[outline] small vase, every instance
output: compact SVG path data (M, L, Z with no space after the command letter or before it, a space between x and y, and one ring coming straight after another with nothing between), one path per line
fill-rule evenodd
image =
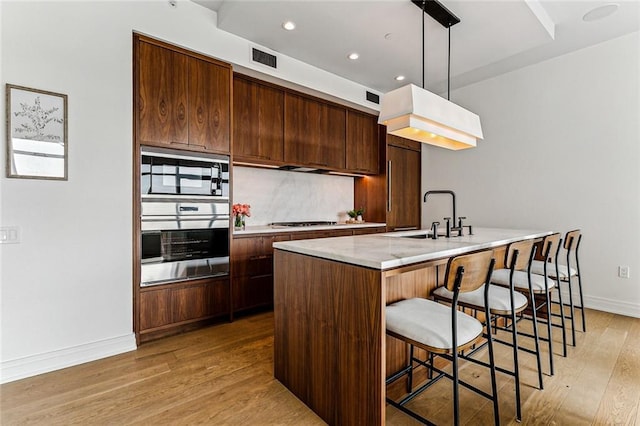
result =
M234 230L238 231L240 230L244 230L245 226L245 223L243 215L236 215L234 221Z
M357 222L363 222L363 218L362 215L358 215L356 219Z

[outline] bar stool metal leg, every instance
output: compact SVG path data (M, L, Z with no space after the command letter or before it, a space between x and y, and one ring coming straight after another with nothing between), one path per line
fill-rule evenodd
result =
M571 282L572 280L571 276L569 276L566 281L568 289L569 295L570 316L572 331L571 329L572 339L572 346L576 346L575 322L575 312L573 300L573 294Z
M551 377L554 375L553 351L553 347L552 340L553 342L552 331L552 319L550 298L549 291L546 291L546 295L545 300L547 312L547 324L548 346L549 356L550 372Z
M538 327L537 313L538 307L536 301L535 294L531 290L530 295L532 311L532 324L534 336L535 347L537 367L539 384L539 389L543 391L543 379L541 363L540 350Z
M563 351L563 357L567 357L567 348L566 323L564 311L564 304L562 296L562 293L560 285L559 272L558 264L556 259L555 265L556 273L556 280L560 310L561 324L562 333ZM551 321L551 315L549 319Z
M521 406L520 383L519 369L518 352L518 340L517 325L516 312L512 308L511 315L511 326L513 347L514 369L515 394L516 398L516 421L521 422L522 418ZM511 301L511 306L515 306L513 291L510 295Z
M578 308L581 312L582 327L582 331L586 333L586 322L584 310L583 292L582 285L580 268L579 264L578 251L581 241L582 235L580 235L577 242L574 254L575 254L576 267L578 282L579 293L580 299L580 305Z

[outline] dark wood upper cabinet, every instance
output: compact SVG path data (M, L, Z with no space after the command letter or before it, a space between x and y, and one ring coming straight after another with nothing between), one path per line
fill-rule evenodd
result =
M234 161L238 163L263 164L281 166L288 165L324 169L341 172L376 175L380 171L377 117L282 87L243 75L235 75L233 90L233 129Z
M369 174L375 174L379 173L379 161L378 130L377 117L349 110L347 112L346 137L346 169L351 171Z
M291 164L333 169L345 169L346 112L345 108L326 103L313 99L290 93L285 93L284 161Z
M236 76L234 77L233 98L234 121L233 125L234 157L236 159L252 162L278 162L282 164L284 147L284 92L279 89L261 84L254 81Z
M187 89L188 60L186 56L156 45L140 41L138 45L138 59L139 63L138 80L139 95L138 100L138 137L141 142L149 144L171 145L172 142L188 144Z
M231 118L230 108L231 100L231 68L195 58L189 58L189 144L208 150L228 153L230 149L230 140Z
M137 94L136 121L137 140L139 144L171 147L185 149L224 153L230 153L231 111L231 65L151 39L135 34L136 68L134 90Z

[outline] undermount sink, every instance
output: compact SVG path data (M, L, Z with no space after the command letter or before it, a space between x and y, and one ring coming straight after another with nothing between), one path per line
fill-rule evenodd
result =
M424 233L412 235L406 235L400 237L402 238L406 238L421 239L425 239L432 238L432 233L430 232L428 233Z
M430 230L422 230L420 231L415 231L409 234L398 235L394 235L392 233L386 235L401 238L424 239L433 239L433 232ZM446 237L446 230L438 230L438 237Z

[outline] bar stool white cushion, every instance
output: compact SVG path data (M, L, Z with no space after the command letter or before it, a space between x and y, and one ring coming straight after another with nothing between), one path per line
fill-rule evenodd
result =
M539 275L544 275L544 262L534 260L531 265L531 269L532 273ZM569 276L567 272L567 265L558 264L558 272L561 279L566 280ZM556 271L555 264L551 263L547 263L547 276L555 279ZM571 267L569 270L570 274L572 277L577 275L577 270Z
M386 306L386 329L396 334L404 336L414 341L430 347L446 350L453 348L452 337L451 314L451 307L437 303L433 301L421 298L413 298L400 301ZM484 327L478 320L458 310L457 315L457 344L460 346L472 341L482 333Z
M532 288L534 292L545 292L545 279L546 279L549 290L555 287L555 281L549 278L546 278L543 275L531 274ZM495 283L495 284L508 287L510 282L509 282L511 270L509 269L499 269L493 271L491 278L491 283ZM514 288L521 290L529 290L528 276L527 271L514 271Z
M490 311L503 313L512 311L510 296L510 289L501 286L490 285L489 290L489 303ZM479 308L484 308L484 286L470 292L461 293L458 298L459 303L475 306ZM514 298L515 310L519 311L527 305L528 301L527 297L518 292L514 292ZM438 296L452 301L454 293L450 291L445 287L441 286L434 290L433 293Z

